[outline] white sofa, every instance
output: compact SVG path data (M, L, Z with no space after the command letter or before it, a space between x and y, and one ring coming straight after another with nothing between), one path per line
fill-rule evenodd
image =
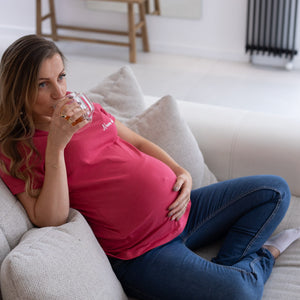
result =
M21 205L10 193L4 184L0 181L0 235L1 293L4 300L26 299L31 300L51 300L55 299L70 300L93 299L110 300L127 299L118 280L115 276L104 253L81 214L71 209L68 223L58 227L34 228L28 219ZM193 175L201 177L201 186L217 181L253 174L276 174L285 178L289 184L293 195L289 210L278 230L290 227L300 227L300 121L266 113L250 112L241 110L180 101L176 101L183 122L187 122L199 146L200 158L205 158L201 165L202 173ZM273 272L265 287L263 300L284 299L300 299L300 240L294 243L276 262ZM146 100L137 111L138 104L131 107L135 111L125 118L121 110L120 119L139 132L143 131L142 125L153 122L153 116L149 117L149 110L146 114L141 111L158 99L146 96ZM91 90L90 96L95 101L101 101L105 108L105 97L112 99L115 95L105 93L102 86ZM198 250L199 254L209 259L215 254L219 244ZM180 152L190 141L177 140ZM123 94L121 98L126 100L126 105L133 96L132 92ZM166 110L163 114L167 120L175 118L175 113L166 114ZM165 108L155 103L154 110L159 113ZM115 88L117 79L112 76L108 78ZM121 72L129 74L130 70L125 67ZM186 154L187 164L189 163L189 154ZM172 147L172 142L168 141L168 146ZM139 112L142 117L135 118ZM163 131L159 123L158 130ZM138 86L136 92L141 92ZM97 100L97 94L102 96ZM169 101L171 97L165 97Z

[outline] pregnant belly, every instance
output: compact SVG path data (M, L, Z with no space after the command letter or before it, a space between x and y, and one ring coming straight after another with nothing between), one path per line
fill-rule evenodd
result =
M111 235L117 234L120 239L120 234L127 239L129 235L140 230L145 230L145 226L158 227L164 223L169 222L168 213L168 208L176 198L178 193L173 191L173 187L176 181L176 176L170 168L161 162L151 157L147 157L142 163L139 161L134 165L130 164L130 171L126 167L122 166L122 172L113 179L114 185L108 184L105 189L107 197L103 199L101 212L104 212L101 219L104 221L106 228L111 228Z

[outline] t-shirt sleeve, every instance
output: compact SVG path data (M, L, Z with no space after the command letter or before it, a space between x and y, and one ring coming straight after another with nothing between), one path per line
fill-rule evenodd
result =
M13 195L15 195L21 193L25 191L25 182L19 179L13 177L5 173L1 170L0 172L0 176L3 181L7 186Z
M0 177L12 193L13 194L15 195L21 193L25 191L25 182L22 180L14 177L10 175L5 172L0 168ZM10 160L0 152L0 159L5 165L7 169L10 163Z

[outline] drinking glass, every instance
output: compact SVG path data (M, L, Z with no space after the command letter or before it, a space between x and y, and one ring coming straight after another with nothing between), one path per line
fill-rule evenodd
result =
M84 112L84 114L74 122L71 124L74 126L85 119L85 120L90 121L92 120L92 116L94 111L94 105L84 93L74 92L68 92L67 95L68 98L73 99L79 104L81 108ZM68 120L70 117L67 116L66 119Z

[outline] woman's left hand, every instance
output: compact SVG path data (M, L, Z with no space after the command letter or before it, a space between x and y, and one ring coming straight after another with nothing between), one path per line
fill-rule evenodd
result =
M174 202L170 205L168 209L169 209L168 217L170 217L172 221L173 220L174 220L178 221L182 216L185 212L188 204L190 200L190 195L192 187L192 178L190 174L186 170L182 169L182 171L177 175L177 179L175 184L173 188L174 191L178 191L179 192L178 196Z

